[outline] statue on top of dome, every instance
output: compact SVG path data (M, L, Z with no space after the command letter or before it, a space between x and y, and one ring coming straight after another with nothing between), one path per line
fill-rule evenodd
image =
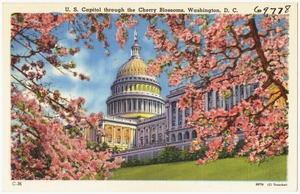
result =
M137 40L137 32L138 31L134 30L134 40Z

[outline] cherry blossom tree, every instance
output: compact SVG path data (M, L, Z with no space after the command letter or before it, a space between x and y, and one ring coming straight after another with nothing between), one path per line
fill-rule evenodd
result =
M110 16L106 14L61 14L57 13L41 14L28 14L16 13L11 15L11 75L12 79L11 88L11 171L12 179L81 179L86 177L90 179L100 178L105 180L113 169L119 168L122 161L121 157L111 160L112 154L110 149L98 152L87 148L86 140L80 131L89 128L97 129L100 134L105 135L105 131L101 129L102 113L85 114L84 105L85 99L80 97L76 99L68 99L62 96L60 91L51 89L43 79L50 67L64 74L70 74L82 80L89 81L89 77L80 72L76 72L76 64L72 61L64 61L64 56L72 56L81 50L77 47L73 48L62 47L54 31L59 29L64 25L68 25L70 34L74 35L74 42L82 41L87 48L92 49L92 35L107 49L108 44L102 30L110 28ZM131 27L136 23L132 20L132 16L120 15L119 19L124 25L116 24L118 28L117 40L122 48L126 36L119 35L121 31L125 32L127 27Z
M216 160L219 154L225 146L230 153L238 141L237 132L243 132L246 144L239 155L249 154L248 161L253 162L262 162L266 156L272 157L282 153L284 149L288 147L288 61L288 30L289 24L287 15L219 15L215 16L209 15L180 15L140 15L150 21L147 36L153 39L157 52L157 59L149 63L149 73L156 75L165 70L169 73L169 85L174 86L185 84L185 93L179 101L179 108L192 107L193 112L188 120L188 124L196 129L198 143L192 149L196 149L204 143L208 144L209 149L206 153L206 157L197 161L198 164ZM234 95L232 89L238 86L246 86L258 83L258 86L250 96L238 102L229 111L222 108L205 109L205 96L208 92L215 91L222 98L226 100ZM169 30L165 30L156 24L157 20L167 23ZM199 80L204 84L199 90L195 80ZM209 142L205 139L214 139Z

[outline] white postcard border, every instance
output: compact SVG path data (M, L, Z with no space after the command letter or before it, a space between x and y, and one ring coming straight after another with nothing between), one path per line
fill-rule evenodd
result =
M251 3L251 5L240 3L204 3L200 2L184 3L152 3L138 3L122 2L122 6L138 7L142 6L147 7L164 7L177 8L175 7L185 8L190 6L210 8L211 7L223 9L226 7L231 10L236 7L239 13L253 13L253 5L266 6L280 6L288 4L292 5L289 12L290 18L290 43L289 47L290 51L289 62L290 63L289 70L289 104L289 122L290 126L289 137L288 172L288 180L281 183L289 183L287 187L259 187L255 186L255 182L270 183L282 181L188 181L22 181L22 187L12 186L13 181L10 180L10 129L10 94L10 67L9 69L10 59L9 53L10 47L10 15L14 12L64 12L64 6L80 7L85 6L91 7L104 6L108 6L112 8L120 7L120 3L110 3L106 2L98 3L75 3L69 2L65 3L4 3L2 9L2 20L3 24L2 28L2 54L3 58L2 81L3 106L2 145L2 180L3 190L16 192L31 191L79 191L83 192L94 191L109 191L122 192L141 191L164 192L207 191L216 191L220 192L225 191L293 191L297 190L297 174L298 168L297 157L297 139L298 135L297 128L297 51L297 4L289 2L279 3ZM143 13L141 12L131 12L134 13Z

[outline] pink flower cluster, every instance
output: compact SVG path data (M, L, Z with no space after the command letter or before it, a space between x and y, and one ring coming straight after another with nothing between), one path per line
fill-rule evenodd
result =
M125 43L126 42L128 37L128 33L126 29L124 28L131 28L138 23L136 22L138 21L134 21L133 16L134 15L121 14L121 16L114 23L117 28L117 32L115 36L116 38L116 42L119 44L120 48L123 48Z
M45 107L41 106L32 93L22 93L12 86L12 96L11 100L12 104L12 119L14 124L12 124L11 165L12 168L11 173L13 180L33 179L58 180L68 179L71 180L78 180L87 177L94 180L96 175L106 180L112 169L119 168L122 161L119 157L112 162L108 162L112 154L108 151L102 152L95 152L86 148L86 141L83 135L78 135L71 138L61 122L57 119L44 116ZM70 116L70 109L67 113L69 118L75 117L73 127L78 129L83 128L90 127L89 123L96 126L100 126L102 114L92 114L85 116L81 115L80 111L85 99L79 98L80 99L70 101L69 110L72 106L72 111L77 112ZM59 102L58 90L53 94L56 101ZM88 123L78 120L79 116ZM23 123L22 128L16 123ZM59 111L60 114L65 111Z

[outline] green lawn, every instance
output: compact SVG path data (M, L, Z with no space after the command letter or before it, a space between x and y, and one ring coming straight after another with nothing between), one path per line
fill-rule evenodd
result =
M259 166L256 164L249 164L246 157L240 158L221 159L211 163L200 166L195 165L193 161L183 162L164 164L159 164L144 166L130 167L118 169L114 171L114 176L108 178L111 180L286 180L287 170L287 156L277 156L272 159L268 159Z

